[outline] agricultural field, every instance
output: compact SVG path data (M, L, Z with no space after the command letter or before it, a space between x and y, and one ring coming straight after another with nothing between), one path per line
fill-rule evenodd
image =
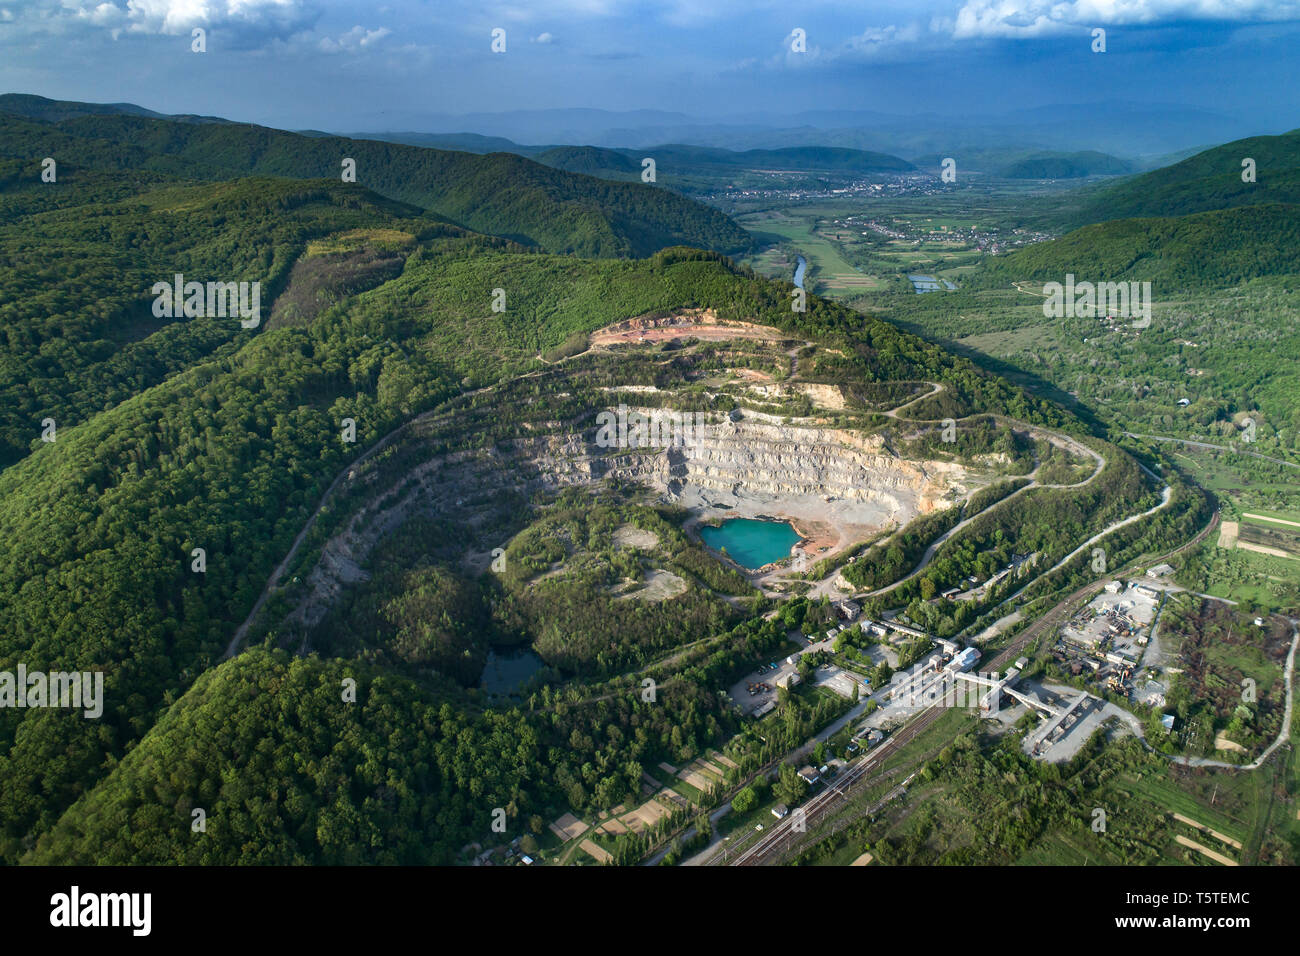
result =
M1049 185L1000 181L972 174L971 181L939 190L933 187L904 190L902 195L880 194L867 199L862 197L797 199L797 193L736 211L736 219L760 242L760 251L745 262L763 274L779 278L778 263L767 253L777 244L788 254L797 252L808 257L815 281L809 285L812 291L864 307L875 301L873 295L915 295L915 291L905 278L908 273L930 274L955 283L972 272L987 253L1012 247L1047 236L1025 226L1026 201L1053 191Z
M1296 537L1289 532L1300 530L1282 522L1300 520L1290 507L1300 496L1300 469L1293 469L1247 457L1190 447L1170 452L1170 462L1216 496L1222 510L1222 528L1186 557L1177 574L1178 583L1190 589L1240 603L1243 607L1260 612L1274 611L1295 616L1300 600L1300 562L1273 545L1255 545L1268 551L1241 547L1274 533L1287 548Z
M862 290L879 287L882 281L877 277L865 274L846 259L839 245L819 231L817 219L798 215L764 213L744 220L747 227L778 239L781 251L764 253L749 264L764 274L788 278L793 274L792 258L787 248L807 257L809 271L804 287L826 295L850 289Z
M1279 557L1300 559L1300 528L1280 527L1267 522L1248 517L1239 523L1237 547Z
M1300 288L1289 280L1260 280L1195 296L1163 296L1153 287L1150 326L1141 330L1088 317L1047 318L1043 313L1043 300L1032 282L1003 288L965 289L940 296L876 295L854 300L854 307L889 319L1097 422L1139 433L1199 441L1300 463L1300 408L1293 399L1300 389L1300 374L1289 357L1300 351ZM1266 481L1269 473L1256 470L1253 480ZM1188 446L1171 450L1191 456Z

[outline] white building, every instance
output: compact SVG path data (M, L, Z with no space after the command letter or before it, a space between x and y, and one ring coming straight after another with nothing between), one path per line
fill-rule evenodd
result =
M981 653L975 647L967 647L958 654L954 659L951 665L955 670L964 672L970 670L978 662Z

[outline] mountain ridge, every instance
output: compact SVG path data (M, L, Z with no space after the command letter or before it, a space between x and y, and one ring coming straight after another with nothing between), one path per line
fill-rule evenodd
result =
M356 182L388 198L415 205L478 232L501 236L551 252L600 257L640 257L671 246L684 244L731 253L749 247L749 235L722 213L672 192L640 183L619 183L557 170L507 152L482 155L339 137L313 137L242 123L189 123L120 114L89 113L53 123L0 113L0 161L38 164L53 152L59 161L91 169L150 170L182 177L216 180L261 175L306 179L341 178L345 158L355 160Z

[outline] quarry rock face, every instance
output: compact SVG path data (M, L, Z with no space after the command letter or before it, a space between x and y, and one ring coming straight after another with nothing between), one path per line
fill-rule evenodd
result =
M861 503L884 518L905 519L947 506L947 499L967 491L964 468L948 462L903 460L886 449L882 437L829 428L786 424L770 416L745 411L697 428L683 439L655 447L601 448L575 434L554 440L536 463L562 483L582 482L609 477L640 482L677 495L690 488L761 500L822 498Z
M609 478L637 482L668 495L701 517L720 517L719 507L738 515L780 514L809 527L828 526L843 545L864 538L868 533L943 508L968 491L966 469L953 463L902 459L889 451L881 437L809 424L789 424L775 416L737 409L724 417L715 414L683 435L664 428L650 447L601 447L591 431L564 431L507 442L492 448L465 450L432 456L402 475L400 485L374 489L374 497L324 547L321 559L308 577L306 594L286 620L306 631L315 626L345 586L363 576L362 566L376 542L416 514L455 514L473 524L502 510L508 491L528 493L561 486L587 486ZM644 414L672 415L661 410L638 409ZM355 480L369 481L364 468Z

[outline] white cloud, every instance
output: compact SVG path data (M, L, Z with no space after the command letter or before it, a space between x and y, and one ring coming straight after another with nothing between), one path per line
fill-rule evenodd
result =
M322 37L316 47L322 52L331 54L349 52L355 52L369 47L391 34L391 30L381 27L370 31L358 25L336 38Z
M530 42L541 44L552 44L555 40L554 36L549 32L543 32L531 39Z
M131 32L154 34L183 34L195 27L210 27L233 24L266 27L287 24L304 19L306 5L298 0L127 0L124 10L116 3L100 3L91 13L92 22L105 22L113 15L104 8L112 8L122 16Z
M933 28L959 39L993 37L1020 38L1059 34L1087 27L1142 26L1181 21L1216 21L1239 22L1282 21L1300 18L1300 0L965 0L953 18L936 18Z
M806 52L797 53L792 50L793 35L786 35L777 54L764 59L746 58L733 64L731 69L741 71L759 69L831 67L838 64L867 61L884 61L914 54L921 45L935 46L939 39L921 24L913 22L901 25L893 24L881 27L872 27L846 38L825 35L822 31L808 32L806 39ZM813 41L818 38L833 40L832 46L822 47Z
M919 24L912 23L901 26L892 24L882 28L870 28L849 40L847 46L849 50L869 55L884 47L900 44L912 44L923 38L923 31Z
M18 21L34 32L63 32L77 26L103 29L116 38L124 33L145 36L171 36L188 35L194 27L223 31L242 47L263 40L283 39L307 28L320 16L320 0L90 0L30 0L19 10Z

